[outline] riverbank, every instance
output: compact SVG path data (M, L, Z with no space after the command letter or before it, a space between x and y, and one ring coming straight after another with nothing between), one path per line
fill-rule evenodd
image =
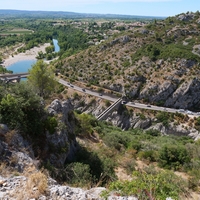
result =
M50 46L50 43L45 43L45 44L38 47L35 47L29 50L28 50L24 53L20 53L12 56L11 54L7 59L5 59L2 65L5 67L7 67L19 61L28 60L36 60L37 55L38 57L38 52L43 51L41 52L45 53L45 48L48 46Z

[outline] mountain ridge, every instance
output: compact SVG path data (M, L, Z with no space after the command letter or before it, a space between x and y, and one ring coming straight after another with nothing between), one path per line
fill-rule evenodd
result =
M145 16L131 15L113 14L105 14L87 13L70 12L66 11L44 11L36 10L38 11L24 10L20 10L4 9L0 9L0 18L4 17L8 18L15 17L34 17L36 18L45 17L67 18L71 19L72 18L113 18L132 19L163 19L166 17L156 16Z

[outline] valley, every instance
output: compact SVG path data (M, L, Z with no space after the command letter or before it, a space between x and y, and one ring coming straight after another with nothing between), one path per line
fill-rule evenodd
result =
M200 149L200 49L200 15L198 11L178 14L172 17L160 18L124 16L81 15L74 13L11 12L6 13L0 10L0 59L1 63L0 94L0 198L7 199L94 199L98 200L111 199L145 199L149 200L156 199L162 200L173 199L196 200L200 198L200 175L199 171L200 161L199 153ZM11 77L13 73L3 66L9 56L14 57L22 55L26 58L26 53L42 46L42 50L35 50L33 55L37 60L30 70L26 81L22 81L18 83L6 82L2 77L6 74ZM55 51L53 41L54 37L58 42L59 50ZM101 118L103 112L107 113Z

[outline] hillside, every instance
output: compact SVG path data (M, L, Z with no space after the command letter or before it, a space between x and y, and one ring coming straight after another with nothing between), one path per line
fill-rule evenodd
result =
M103 41L97 46L91 46L90 48L75 55L59 61L54 65L58 70L71 81L78 80L87 83L88 86L93 85L97 85L104 88L126 94L132 100L138 100L142 102L149 102L153 104L165 106L199 111L200 103L200 84L199 77L200 70L199 66L200 56L200 13L194 13L180 14L174 17L170 17L162 21L156 21L144 27L126 31L116 35L111 39Z

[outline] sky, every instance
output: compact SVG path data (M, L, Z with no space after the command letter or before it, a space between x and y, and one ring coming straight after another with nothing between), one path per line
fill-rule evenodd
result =
M163 17L174 16L181 13L186 13L187 11L196 12L200 7L200 0L0 0L0 9L28 10L47 11L62 11L84 13L109 14L137 15L142 16L159 16Z

